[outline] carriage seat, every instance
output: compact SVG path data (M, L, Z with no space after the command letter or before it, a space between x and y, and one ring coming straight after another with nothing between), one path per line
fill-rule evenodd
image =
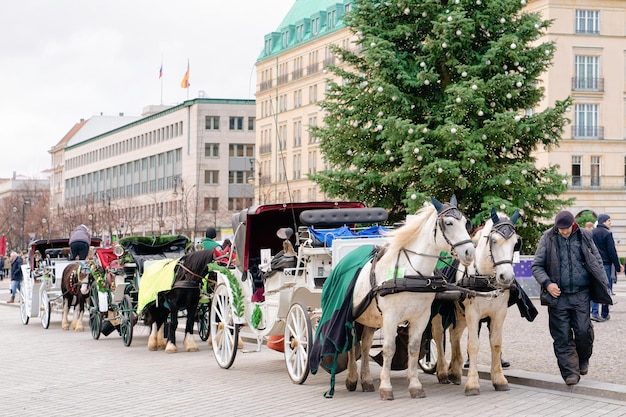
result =
M336 238L349 238L370 236L374 236L373 229L379 234L381 228L374 226L357 233L347 226L357 224L373 224L383 222L387 220L387 211L382 208L351 208L349 209L327 209L305 210L300 215L300 220L303 224L308 225L308 233L304 233L299 229L301 237L308 234L311 240L312 247L332 247L332 241ZM326 227L321 229L318 227Z
M62 248L50 248L45 250L45 255L46 257L55 258L68 258L70 254L70 249L69 247L66 247Z

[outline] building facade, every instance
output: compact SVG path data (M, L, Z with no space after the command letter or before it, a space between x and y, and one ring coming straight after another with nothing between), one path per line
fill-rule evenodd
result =
M540 12L545 19L555 19L548 33L538 41L555 41L556 53L553 64L543 78L546 91L544 99L535 112L571 95L574 103L567 117L572 121L566 127L560 147L548 151L539 148L536 153L539 165L559 164L561 172L570 175L570 186L564 197L576 197L576 201L570 209L576 216L588 210L594 214L607 213L613 217L613 231L620 254L626 255L626 109L626 3L622 0L528 0L526 10ZM257 191L266 202L306 201L326 198L317 186L306 178L308 174L324 168L317 140L308 133L309 126L321 124L324 116L317 103L324 98L328 75L324 69L325 64L334 63L336 58L330 52L330 45L335 44L349 49L354 47L352 35L343 23L342 16L353 8L352 0L297 0L277 30L265 35L264 48L257 62L257 163L259 176L256 181Z
M231 214L253 204L254 185L249 183L252 174L250 170L255 159L255 139L256 121L254 100L240 100L197 98L169 108L147 108L143 116L114 128L90 134L85 123L51 150L54 167L51 182L53 200L51 206L57 216L72 225L83 223L89 226L95 234L100 236L182 233L191 237L202 236L206 227L213 226L228 235L231 224Z

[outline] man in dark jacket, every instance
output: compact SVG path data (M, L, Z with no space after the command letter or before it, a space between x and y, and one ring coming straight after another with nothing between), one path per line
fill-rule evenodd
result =
M614 267L616 272L622 273L625 269L621 264L616 250L612 232L610 231L611 223L611 219L609 215L601 213L598 217L597 227L592 232L594 242L601 256L604 268L608 278L609 292L612 292L613 275L612 268ZM599 313L599 304L592 301L591 308L591 320L598 322L602 322L609 319L609 304L602 304L601 315Z
M595 245L590 231L580 228L569 211L560 211L555 218L555 226L544 233L540 239L532 266L533 275L542 288L541 304L548 306L549 328L553 341L553 346L560 372L567 385L574 385L578 383L581 375L587 374L589 362L592 352L594 334L589 312L590 299L596 302L612 304L607 278L600 255Z

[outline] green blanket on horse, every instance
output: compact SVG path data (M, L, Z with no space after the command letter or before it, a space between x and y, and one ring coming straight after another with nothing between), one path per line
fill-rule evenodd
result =
M334 394L334 385L338 359L339 354L348 352L353 346L355 336L354 332L353 303L353 292L356 281L363 266L375 256L376 248L372 245L364 245L355 249L345 256L334 268L324 284L321 298L322 314L312 345L310 355L310 368L312 373L316 374L319 364L331 374L331 389L324 395L331 398Z
M171 290L174 280L174 270L178 263L178 259L163 259L152 262L145 269L140 281L139 288L137 312L141 313L146 306L157 299L158 292Z

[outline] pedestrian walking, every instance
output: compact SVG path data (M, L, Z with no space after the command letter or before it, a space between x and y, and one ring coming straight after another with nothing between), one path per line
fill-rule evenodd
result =
M1 282L4 278L5 274L5 257L4 255L0 255L0 280Z
M597 226L592 233L594 242L599 252L602 259L604 269L607 275L609 291L612 295L613 281L613 268L620 273L624 271L624 267L620 262L615 246L614 238L610 230L612 221L609 215L601 213L598 217L598 222ZM591 302L591 320L598 322L603 322L610 319L609 308L609 304L602 304L601 308L599 303Z
M593 241L592 233L578 226L572 214L568 211L560 211L555 218L555 225L544 233L539 242L532 266L532 274L541 287L541 304L548 306L549 330L553 340L553 348L561 375L567 385L574 385L578 383L581 375L587 375L594 339L594 334L589 312L590 301L613 304L608 288L607 276L602 265L602 259Z
M11 268L10 266L11 276L11 284L10 288L11 292L11 296L7 303L14 303L17 291L21 291L21 283L23 279L23 275L21 267L23 263L22 257L17 254L14 250L10 255L10 260Z

